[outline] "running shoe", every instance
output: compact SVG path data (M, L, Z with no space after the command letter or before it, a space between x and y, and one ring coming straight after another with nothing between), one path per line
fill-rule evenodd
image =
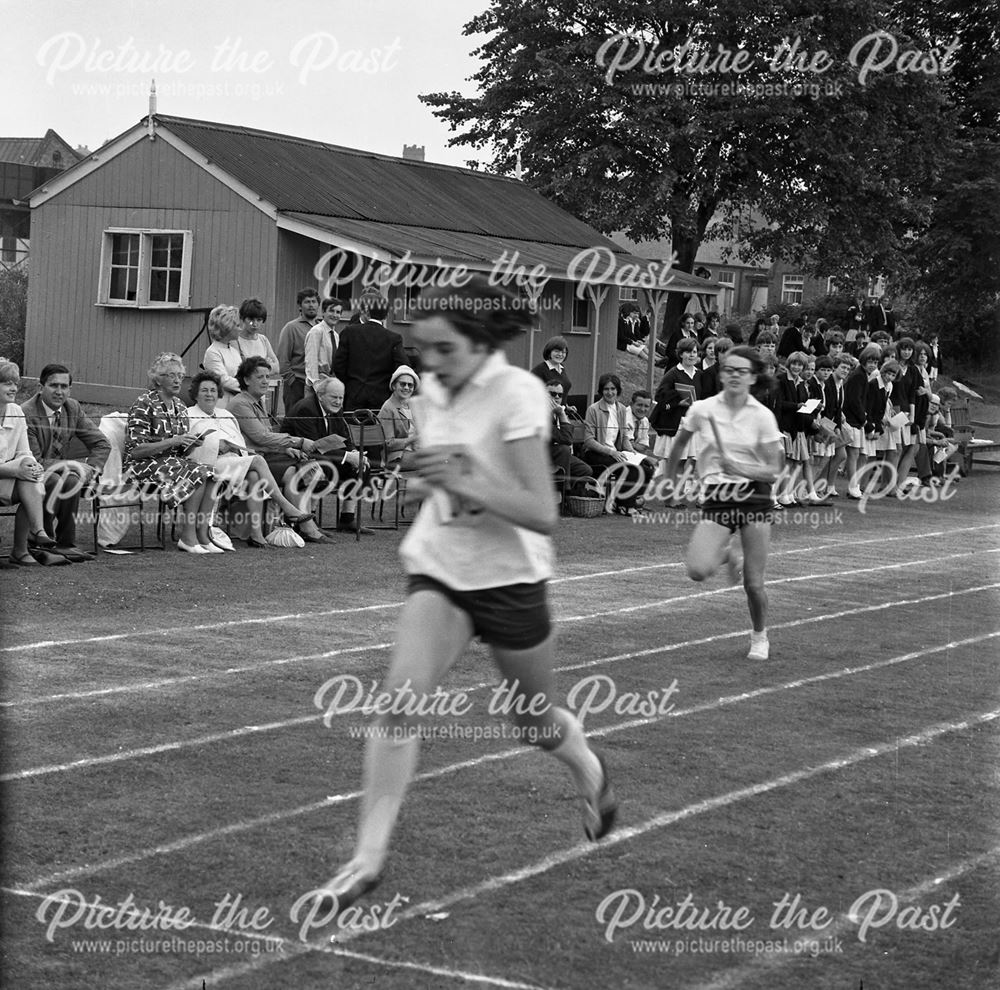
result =
M612 830L617 814L617 801L611 784L604 757L600 752L594 751L601 767L603 780L600 790L595 799L584 799L584 827L587 838L593 842L599 841Z

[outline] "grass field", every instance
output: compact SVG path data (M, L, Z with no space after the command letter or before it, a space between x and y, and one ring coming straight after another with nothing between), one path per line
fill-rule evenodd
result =
M560 564L550 594L559 629L558 692L591 707L585 724L607 756L621 803L619 828L599 845L584 842L574 790L561 764L521 745L488 710L495 679L486 651L475 645L450 674L445 687L468 692L471 712L430 719L440 736L425 743L384 882L346 927L309 927L299 897L326 880L352 847L365 719L357 712L324 718L314 697L329 678L353 674L367 689L384 668L403 591L395 532L313 548L196 558L168 551L3 576L4 841L2 986L20 990L226 987L230 990L480 987L826 990L986 990L1000 985L1000 841L997 763L1000 557L1000 476L986 468L962 482L953 500L931 504L884 502L811 510L775 526L769 575L772 657L765 663L746 661L748 623L742 593L718 580L694 586L680 564L692 523L669 515L641 525L623 517L562 520L556 538Z

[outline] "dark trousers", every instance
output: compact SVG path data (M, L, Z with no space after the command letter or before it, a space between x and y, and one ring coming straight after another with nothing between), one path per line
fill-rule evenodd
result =
M556 483L561 486L565 482L567 486L567 490L571 491L586 479L592 477L594 472L591 466L579 458L573 455L571 445L552 443L550 447L551 459L555 474Z
M45 480L44 525L46 530L56 541L58 546L64 547L76 546L76 515L79 506L81 486L81 476L70 468L63 471L47 473Z
M292 377L284 378L283 391L283 402L286 413L298 402L304 397L306 383L304 378Z
M643 494L652 476L652 469L644 462L637 466L618 462L612 456L599 451L585 450L583 456L584 460L595 469L599 481L620 493L616 498L616 505L621 508L634 508L636 499Z

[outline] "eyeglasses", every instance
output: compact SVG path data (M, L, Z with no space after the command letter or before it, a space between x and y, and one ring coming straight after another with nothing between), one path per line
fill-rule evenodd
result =
M754 372L752 368L729 366L720 366L720 372L741 377L745 377L750 375Z
M179 373L162 372L159 377L179 381L183 380L185 374L177 372Z
M553 391L549 390L548 393L551 397L562 398L564 393L562 392Z
M402 388L408 389L412 389L416 386L411 382L397 382L397 387Z

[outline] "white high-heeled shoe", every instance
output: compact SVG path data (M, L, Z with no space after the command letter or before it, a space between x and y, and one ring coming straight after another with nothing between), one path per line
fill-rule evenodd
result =
M200 544L188 545L179 539L177 542L177 549L188 553L205 555L211 552L201 545Z
M215 544L210 542L209 544L198 544L205 553L214 554L220 554L224 552L223 549Z

